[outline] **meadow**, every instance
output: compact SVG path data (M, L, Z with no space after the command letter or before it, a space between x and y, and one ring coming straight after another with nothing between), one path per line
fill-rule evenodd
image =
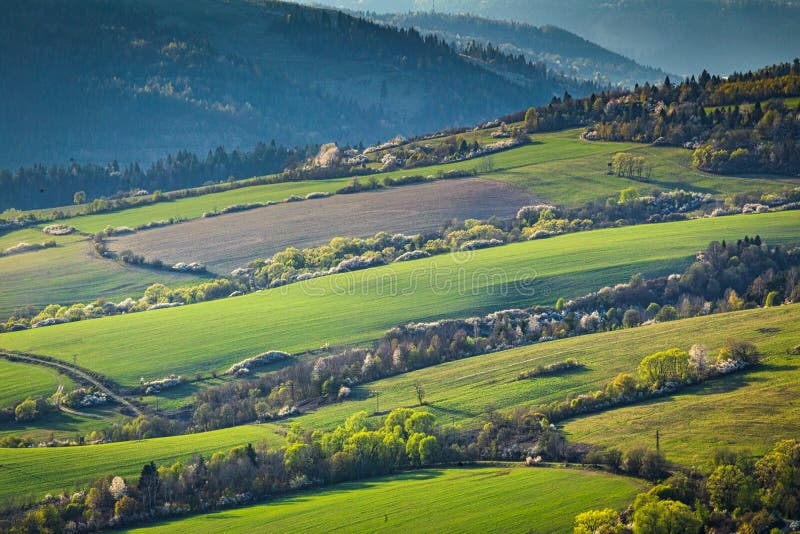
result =
M29 397L43 396L48 397L56 392L59 384L63 383L67 388L72 382L68 377L61 375L54 370L47 367L9 361L0 357L0 408L9 407Z
M359 237L373 236L378 230L393 233L413 234L434 231L453 219L501 217L505 219L513 218L520 207L536 203L536 199L524 190L501 182L472 178L436 181L416 186L402 187L390 193L374 191L299 202L285 203L253 210L194 220L180 224L122 236L109 240L110 249L117 251L128 249L150 258L158 258L170 263L198 261L214 272L224 274L257 258L267 258L290 246L302 248L326 244L336 236Z
M486 419L487 409L505 411L517 408L528 408L598 389L620 372L634 373L641 358L651 353L676 346L687 350L695 343L703 343L713 353L728 337L752 340L766 357L760 368L708 382L655 402L675 406L674 431L665 422L663 445L670 460L693 464L692 456L678 454L679 439L689 439L683 450L705 459L715 446L730 445L759 451L778 440L798 435L800 424L795 414L800 397L795 386L800 378L800 358L785 359L785 348L796 343L796 325L800 319L800 304L694 318L543 343L451 362L356 387L350 399L279 423L244 426L198 434L95 446L49 449L0 449L0 502L12 495L2 491L21 476L36 481L31 493L53 491L91 480L107 472L130 475L145 461L171 462L194 451L212 452L252 441L266 440L271 446L280 446L285 425L297 422L307 429L333 429L356 411L383 412L400 406L415 407L417 403L413 384L419 380L425 388L426 408L436 415L440 424L453 425L458 430L472 429ZM615 420L601 433L583 436L572 429L584 419L565 423L571 440L619 446L623 437L632 444L654 445L654 427L644 428L632 417L619 428ZM518 372L573 357L586 367L581 371L517 381ZM672 399L686 396L703 407L688 417ZM601 418L640 407L633 406L586 417ZM754 393L770 402L768 411L763 403L752 403ZM381 391L377 406L369 391ZM730 406L726 401L733 394L741 400ZM721 438L715 439L718 424Z
M766 342L758 346L774 347L764 365L750 372L690 388L669 396L638 405L624 407L579 418L566 423L563 428L569 440L616 448L624 451L641 446L653 447L655 432L659 432L661 449L669 460L704 471L710 470L708 453L717 448L723 448L758 456L770 451L777 440L800 437L800 398L796 389L800 380L800 356L790 356L781 350L781 342ZM800 342L795 320L794 325L787 325L781 334L784 349ZM762 336L753 336L753 340L760 341Z
M633 186L647 192L657 189L681 188L721 195L751 190L775 191L786 185L799 185L800 179L775 177L741 177L718 175L700 172L691 167L692 151L673 147L656 147L634 143L590 142L579 140L581 128L533 135L533 144L474 159L453 163L385 172L373 175L381 183L388 177L395 179L411 175L435 176L439 172L484 169L477 175L519 185L545 201L567 206L574 206L612 195L622 189ZM151 222L173 218L192 219L200 217L203 213L235 204L272 201L278 202L293 195L303 196L312 192L332 192L348 184L352 178L339 178L250 186L233 190L136 207L114 212L80 216L68 219L68 223L87 233L95 233L110 225L134 227ZM649 158L653 168L651 182L647 183L607 174L607 164L616 152L641 153ZM491 169L485 168L484 161L491 160ZM362 182L370 177L361 177Z
M675 461L690 461L694 458L705 459L713 447L727 445L767 450L777 439L790 437L800 432L800 420L792 416L800 402L800 393L789 389L800 380L800 357L786 357L785 348L794 346L797 333L795 326L800 320L800 305L714 315L553 341L450 362L355 387L350 401L326 406L296 419L306 428L332 429L356 411L364 410L370 413L418 405L414 385L417 381L424 386L426 407L443 423L470 430L486 419L488 409L506 411L517 408L533 408L568 397L601 389L619 373L635 374L639 362L648 354L675 347L688 351L696 343L704 344L713 355L727 338L751 340L765 356L765 363L759 368L687 389L675 396L666 397L644 405L631 406L589 416L565 424L571 440L630 448L639 445L654 446L655 429L660 425L665 435L664 448L683 440L682 451L692 451L693 456L669 455ZM580 370L522 380L517 379L520 372L569 359L574 359L585 366ZM752 404L754 392L771 408L764 414L763 404ZM686 419L686 406L706 406L693 412L690 420ZM734 405L726 401L727 396L734 395L740 400ZM664 417L647 418L660 410L666 411ZM369 396L373 391L380 391L379 399ZM743 426L742 419L759 422Z
M115 316L0 335L0 348L48 355L69 361L77 354L79 364L127 385L173 373L188 374L217 370L265 350L306 351L327 345L364 342L378 338L385 330L403 322L433 320L445 317L459 317L506 308L554 302L559 297L577 297L605 285L625 281L637 271L648 277L683 271L695 253L712 241L759 234L769 243L796 243L800 237L800 212L779 213L725 217L591 231L460 254L431 258L319 278L245 296L123 316Z
M0 258L0 318L4 321L14 309L28 305L40 307L53 303L69 305L78 302L88 303L100 298L116 302L128 297L140 299L146 287L157 281L175 287L200 282L200 277L174 272L158 271L128 266L96 256L89 241L84 238L80 240L74 238L58 240L59 246Z
M387 477L337 485L323 490L309 491L277 499L268 503L170 521L127 531L131 534L208 532L213 533L269 531L280 532L296 531L433 532L499 531L572 532L574 516L588 509L603 507L622 509L643 486L639 481L602 473L570 469L506 467L470 467L454 469L426 469ZM524 495L524 504L518 499Z
M16 449L0 448L0 503L7 504L17 501L27 501L29 497L40 498L46 493L82 489L86 484L107 473L127 477L138 477L143 465L151 460L160 465L189 460L195 452L208 456L215 451L223 451L235 446L251 443L255 446L264 442L272 448L283 444L283 439L266 425L245 425L225 430L190 435L76 447L48 448L28 448ZM20 479L25 481L24 487L19 484Z

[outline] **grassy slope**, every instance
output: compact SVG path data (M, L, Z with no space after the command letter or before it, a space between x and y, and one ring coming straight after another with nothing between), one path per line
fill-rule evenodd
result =
M642 487L637 481L595 472L549 468L535 469L516 467L430 469L377 479L338 485L324 490L303 493L281 498L267 504L181 519L129 531L133 533L205 533L272 531L276 532L305 531L456 532L481 531L528 532L571 532L575 515L588 509L603 507L622 509ZM518 499L525 495L524 504Z
M0 407L8 407L28 397L49 396L56 392L60 380L66 387L72 383L67 377L60 375L52 369L42 366L31 365L0 359Z
M255 425L246 425L235 428L201 434L79 447L18 449L0 449L0 503L6 503L16 498L23 498L29 495L40 497L46 493L81 487L106 473L129 477L138 477L143 465L151 460L159 464L170 464L177 460L188 460L194 452L209 455L214 452L249 443L258 444L265 440L270 447L284 443L280 437L265 426ZM24 486L19 483L25 481Z
M140 298L146 286L159 281L172 286L178 286L197 282L200 278L190 275L125 266L113 261L101 259L94 255L88 242L74 240L70 242L65 240L64 245L33 252L0 258L0 318L7 318L13 309L29 304L39 307L52 303L69 304L80 302L86 303L102 297L116 302L127 297Z
M352 400L328 406L285 423L297 421L307 428L331 428L359 410L375 411L375 400L364 398L369 389L381 390L380 410L416 405L413 383L419 379L424 386L429 407L444 424L453 420L458 427L470 427L484 418L487 404L499 410L533 406L599 388L618 373L633 371L643 356L675 345L687 349L694 343L703 343L711 350L719 347L727 336L753 340L768 358L763 369L712 382L695 391L696 399L711 398L701 394L724 385L745 399L750 395L750 404L740 403L735 411L728 413L724 395L705 410L692 415L692 424L706 429L722 421L737 433L731 435L740 445L750 447L799 434L800 423L791 411L798 401L797 387L781 388L783 399L764 411L762 405L752 403L753 385L766 391L773 384L796 384L800 378L800 358L786 364L779 356L796 336L796 325L800 319L800 305L725 314L560 340L462 360L424 369L355 388ZM0 500L11 497L15 481L22 477L35 481L29 491L41 493L94 479L106 472L133 474L137 465L151 458L163 463L195 450L213 451L262 438L279 444L278 424L240 427L201 434L80 448L42 449L0 449L0 493ZM519 372L543 364L560 361L571 356L587 366L585 371L521 381L515 380ZM692 436L698 455L704 455L713 444L705 433ZM673 444L666 429L664 445L673 459ZM761 422L757 425L740 425L740 416ZM589 440L616 439L612 433ZM652 434L648 431L635 439L647 440ZM765 437L764 428L772 429Z
M764 388L800 380L800 357L784 362L785 350L797 335L795 326L800 319L800 304L781 308L756 310L677 321L633 329L583 336L504 351L435 366L356 387L353 393L354 400L330 405L301 417L299 421L308 428L333 428L357 410L372 412L376 409L375 398L366 398L370 390L380 390L380 411L417 404L414 387L416 380L423 384L429 409L441 420L471 427L485 418L487 406L502 410L523 407L529 408L601 388L619 372L634 373L643 356L675 346L687 350L695 343L704 343L711 352L718 349L727 337L752 340L770 358L761 370L713 382L698 388L694 393L710 391L720 387L727 390L756 386ZM800 431L800 419L786 417L800 401L800 393L788 393L782 388L776 388L774 399L783 398L766 414L755 416L761 422L757 427L732 429L726 439L748 444L761 444L780 436L788 437ZM516 380L519 372L562 360L572 357L586 366L584 370L526 380ZM726 409L726 404L711 404L706 425L714 423ZM708 435L696 435L691 446L699 450L711 446ZM620 442L612 431L587 436L608 443ZM625 433L641 441L651 440L649 433L637 434L638 426L633 426ZM587 418L610 418L608 423L620 421L609 413ZM764 428L776 423L775 430L765 437ZM753 417L760 413L760 408L756 406L749 409ZM582 427L588 434L593 427L590 422ZM760 328L778 329L774 332L760 333ZM740 408L747 411L744 394ZM669 435L669 425L664 425L664 434Z
M747 234L760 234L769 242L796 242L800 237L800 212L783 213L730 217L594 231L476 251L475 256L442 256L362 271L325 277L241 297L124 316L117 316L0 335L0 347L37 353L68 359L77 353L80 364L127 384L172 373L188 373L218 369L264 350L277 349L293 352L318 348L326 342L335 344L375 339L386 329L406 321L469 315L478 312L553 301L559 296L580 296L605 284L625 281L636 271L651 276L683 270L694 253L713 239L735 239Z
M776 179L772 177L761 179L715 175L699 172L691 168L691 151L666 147L653 147L632 143L584 142L578 139L581 130L575 129L552 133L534 134L534 144L491 155L496 170L482 176L520 184L545 200L559 204L574 205L610 195L626 187L635 186L647 192L655 187L670 189L679 187L721 194L755 189L776 190L786 183L800 183L797 179ZM197 218L204 212L234 204L261 201L279 201L291 195L303 195L315 191L334 191L347 183L349 178L322 180L254 186L235 190L134 208L117 212L76 217L68 220L70 224L85 232L96 232L108 226L135 226L172 217ZM605 174L610 156L619 151L641 152L653 158L654 168L651 185ZM440 171L475 169L483 158L414 169L406 169L375 175L379 180L417 174L433 175Z

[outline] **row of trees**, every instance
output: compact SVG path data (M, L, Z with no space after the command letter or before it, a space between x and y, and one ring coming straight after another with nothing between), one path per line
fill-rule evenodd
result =
M697 533L702 531L727 532L755 532L784 531L787 521L796 518L800 512L800 480L797 476L800 465L800 441L792 439L778 442L769 453L756 460L746 454L739 454L719 449L710 457L714 470L707 475L691 471L677 471L663 481L637 496L631 508L622 514L612 509L594 510L579 514L575 519L575 534L605 533L664 534L675 532Z
M87 491L49 498L33 510L15 515L7 526L10 532L52 532L97 530L162 516L221 508L263 499L309 487L391 473L398 470L430 465L441 461L452 462L468 459L465 449L436 424L435 417L428 412L399 408L378 421L370 420L365 412L356 413L331 432L310 431L294 425L289 429L284 447L273 449L249 444L205 457L196 454L189 462L158 466L152 462L145 464L135 484L109 474L95 481Z
M229 152L222 147L210 150L204 158L185 150L169 155L152 163L149 168L144 169L137 163L122 165L114 161L106 165L84 164L72 161L67 165L36 165L29 167L21 167L15 171L0 168L0 186L5 192L0 203L0 210L9 208L34 209L81 203L102 197L111 197L139 190L175 190L194 187L235 178L244 178L279 172L311 154L315 147L291 148L276 145L274 139L270 144L258 143L251 152L235 149Z

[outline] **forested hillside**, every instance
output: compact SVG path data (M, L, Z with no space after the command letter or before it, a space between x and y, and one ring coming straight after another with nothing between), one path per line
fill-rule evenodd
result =
M434 34L462 48L472 48L476 44L483 47L490 45L505 53L516 55L522 54L531 61L541 62L553 69L579 78L593 80L603 84L622 85L631 87L636 83L659 81L664 79L665 73L659 69L644 66L595 44L573 33L551 25L539 27L524 23L501 21L464 14L456 15L426 11L378 15L372 16L373 20L404 28L412 27L425 34Z
M800 4L790 0L613 0L600 2L587 0L435 0L303 0L304 3L322 3L351 9L393 13L436 10L452 13L466 13L539 25L552 24L576 33L593 42L645 64L686 75L705 69L715 73L726 74L736 70L756 68L762 65L791 59L790 54L800 49L800 34L795 30L800 16Z
M258 141L304 145L332 141L357 143L439 129L449 125L472 124L533 103L547 102L554 94L590 92L589 87L552 74L542 67L530 64L522 75L506 76L460 56L441 40L411 31L398 31L340 13L279 2L218 1L88 0L78 4L61 0L8 1L0 22L0 121L6 134L0 147L0 168L15 168L20 165L65 163L69 160L147 164L184 148L203 156L217 146L250 150Z

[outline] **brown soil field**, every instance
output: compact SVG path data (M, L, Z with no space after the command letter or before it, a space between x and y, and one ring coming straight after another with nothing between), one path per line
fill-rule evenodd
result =
M441 180L425 184L290 203L284 203L248 211L195 220L109 239L109 247L117 252L129 249L148 258L156 258L169 263L198 261L215 273L225 274L255 258L266 258L289 246L303 248L325 244L335 236L366 237L381 231L410 234L435 230L454 218L512 217L520 207L537 201L533 195L512 185L484 179L471 179Z

